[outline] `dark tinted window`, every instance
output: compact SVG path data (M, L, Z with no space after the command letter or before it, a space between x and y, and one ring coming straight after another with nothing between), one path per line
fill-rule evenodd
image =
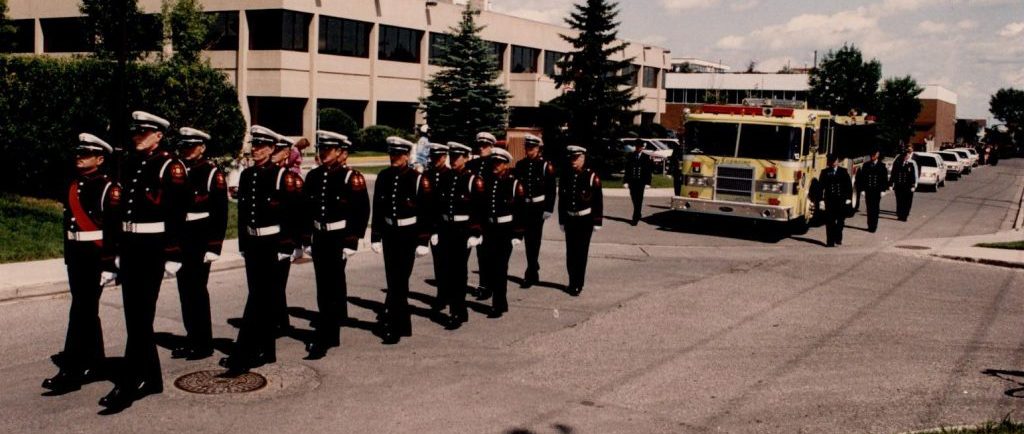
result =
M504 68L504 54L508 44L497 42L489 42L490 44L492 54L495 58L496 64L496 68L500 70Z
M912 158L919 166L924 167L937 167L937 164L934 158L928 156L918 155L914 154Z
M628 86L636 86L638 83L638 76L640 67L632 64L624 68L623 67L621 74L625 76L629 77Z
M833 153L840 158L856 158L868 156L877 143L877 128L873 125L836 125L833 140Z
M239 16L238 12L210 12L215 16L215 20L210 32L207 37L207 49L213 51L234 51L238 49L239 45Z
M659 84L659 77L661 69L649 67L644 67L643 70L644 78L643 83L643 87L648 88L658 88Z
M823 119L820 123L817 138L818 154L830 152L831 139L832 135L832 119ZM804 148L804 155L809 155L812 147L812 143L807 143Z
M758 159L779 160L794 160L799 157L802 133L801 128L776 125L743 124L741 129L738 153L738 157Z
M366 22L330 17L321 15L319 33L319 53L365 58L369 58L369 47L370 33L374 24Z
M163 33L163 21L161 16L156 14L147 14L140 17L140 37L143 42L141 49L149 51L162 51L164 34Z
M23 20L12 20L8 22L14 28L14 33L7 38L0 40L0 52L7 53L30 53L34 52L35 29L33 19L25 19Z
M940 153L941 158L945 161L953 162L957 162L958 160L956 156L951 154L945 153Z
M552 51L549 50L545 52L544 69L544 73L550 77L554 77L559 70L557 63L562 60L565 54L560 52Z
M303 132L303 112L307 103L307 99L297 98L263 97L248 97L252 123L262 125L286 136L300 136Z
M738 128L738 124L693 121L685 123L687 149L693 154L701 154L715 156L724 156L731 157L735 155Z
M391 26L381 25L379 39L379 59L402 62L416 63L420 62L420 42L423 36L423 31Z
M429 57L428 60L430 64L438 64L439 59L443 56L452 39L451 35L443 33L430 33Z
M44 37L44 52L56 53L86 52L91 50L83 18L55 18L53 19L41 19L40 21Z
M540 50L532 48L512 45L511 73L536 73Z
M308 33L312 15L299 12L284 10L252 10L247 12L250 38L249 47L253 50L275 50L308 51L309 47Z

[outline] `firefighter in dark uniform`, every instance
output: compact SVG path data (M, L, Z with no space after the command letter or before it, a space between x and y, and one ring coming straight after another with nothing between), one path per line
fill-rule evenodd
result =
M631 220L631 225L636 226L641 219L645 189L651 184L652 179L653 163L651 157L643 152L644 148L644 143L638 140L634 146L634 152L626 157L624 178L623 182L628 185L630 195L633 207L633 212Z
M430 243L432 252L435 281L437 288L437 295L431 305L431 309L436 312L440 312L447 306L447 297L441 284L444 274L446 257L442 253L438 246L439 240L439 235L437 231L440 217L439 211L440 207L438 186L441 180L448 175L449 170L448 163L448 146L435 143L428 143L427 148L429 162L423 173L429 180L435 192L431 206L431 232Z
M485 180L493 175L490 156L497 142L496 138L493 134L486 132L481 132L476 135L475 140L476 154L466 165L467 169L471 172ZM474 295L480 300L485 300L490 297L490 290L486 287L487 279L484 274L486 269L485 265L486 261L483 249L477 249L477 253L479 276L479 284L474 291Z
M555 166L544 159L541 152L543 144L542 139L527 133L524 140L526 157L518 162L515 167L515 176L523 186L526 195L524 216L525 238L525 245L527 264L522 287L528 288L539 282L539 254L541 246L544 222L553 215L557 185Z
M891 182L897 204L897 217L899 221L907 221L912 207L914 193L916 190L918 182L918 170L916 162L912 158L912 152L908 151L899 156L893 164Z
M586 166L586 148L571 145L566 148L569 166L562 176L559 186L559 222L566 239L566 261L569 280L567 291L571 296L578 296L584 288L590 243L593 234L601 229L603 221L603 195L600 177Z
M408 302L409 281L416 258L429 254L429 241L432 229L430 212L432 189L429 179L409 166L409 157L413 144L407 140L390 136L387 140L391 165L379 174L375 183L373 202L373 215L371 223L371 249L377 253L383 253L387 285L387 291L383 321L379 332L385 344L395 344L403 337L411 336L411 320Z
M484 179L485 184L483 232L483 242L479 249L482 253L481 275L485 286L493 295L492 309L488 317L498 318L508 311L507 294L507 281L509 260L513 248L521 243L525 233L524 223L525 199L525 191L523 186L509 169L513 157L505 149L494 149L490 157L493 175Z
M213 354L212 330L209 293L207 287L211 265L220 256L227 225L228 200L225 174L204 155L210 136L205 132L187 127L179 129L178 154L187 166L191 198L187 211L182 243L182 267L177 276L184 325L187 335L186 343L172 351L172 357L193 360L206 358Z
M99 137L83 132L79 135L75 155L76 174L69 184L67 193L63 198L64 257L68 272L71 302L66 338L58 373L42 382L42 387L57 393L64 393L77 390L84 384L98 379L105 356L101 323L98 311L103 286L114 281L116 275L115 258L118 238L121 230L119 210L121 195L120 186L102 171L105 161L113 152L113 148Z
M347 286L345 270L348 258L357 253L360 238L364 237L370 214L370 204L365 178L360 172L347 166L347 160L351 143L345 135L327 131L318 131L316 141L321 165L309 172L306 178L305 193L307 200L306 214L311 218L312 227L310 244L317 287L317 302L320 313L316 325L316 339L307 345L308 359L321 359L329 348L340 346L340 327L348 320L347 297Z
M221 359L220 364L233 373L244 372L264 364L276 362L275 326L279 324L284 290L283 285L288 277L280 274L289 272L289 264L299 256L305 227L301 177L278 164L289 155L291 142L284 137L265 127L253 126L250 130L253 164L240 174L238 196L238 213L239 249L245 261L245 269L249 292L234 350L230 356Z
M838 166L838 156L831 154L827 156L828 167L821 172L820 179L823 197L824 209L823 213L826 227L826 247L832 247L843 244L843 231L849 208L852 203L852 181L846 169Z
M435 256L444 258L443 267L438 278L439 294L446 297L445 302L449 307L449 315L446 328L450 330L458 329L468 318L466 303L469 251L482 243L482 213L484 209L484 179L466 168L472 150L469 146L450 141L447 145L450 158L451 169L442 176L435 188L435 193L438 197L437 220L438 241Z
M164 133L170 125L167 120L145 112L137 111L132 114L132 139L135 151L122 168L123 193L122 204L122 236L119 242L118 253L127 336L125 355L126 368L115 382L115 388L100 400L100 404L112 410L125 408L146 395L163 392L163 383L159 357L154 338L153 324L160 287L165 274L174 276L182 266L181 242L189 198L187 171L185 165L160 146Z
M879 217L879 206L881 198L888 189L889 185L888 174L888 170L885 165L880 160L880 151L874 150L870 156L870 160L863 165L857 173L855 185L858 191L864 193L865 201L867 212L867 223L869 232L876 233Z

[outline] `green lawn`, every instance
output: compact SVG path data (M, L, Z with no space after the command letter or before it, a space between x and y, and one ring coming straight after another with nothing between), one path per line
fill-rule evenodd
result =
M1015 241L1017 242L994 243L990 243L978 244L977 247L993 248L1013 250L1024 250L1024 241Z
M654 174L652 178L651 188L673 188L673 179L669 176ZM609 179L602 179L602 188L623 188L622 177L616 176Z
M943 429L927 432L922 434L1024 434L1024 423L1015 422L1007 419L1000 422L989 422L976 428L954 429Z
M361 173L365 175L376 175L378 174L389 166L358 166L353 168L357 170Z

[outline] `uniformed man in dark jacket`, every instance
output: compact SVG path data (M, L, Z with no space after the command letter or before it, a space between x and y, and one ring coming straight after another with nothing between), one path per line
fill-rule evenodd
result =
M471 172L485 180L493 175L490 156L497 142L496 138L493 134L486 132L480 132L475 136L476 154L473 159L466 163L467 169ZM487 279L484 274L487 267L485 266L484 249L477 249L477 254L479 274L479 283L477 287L474 291L476 297L482 301L490 297L490 290L486 287Z
M238 217L239 249L245 261L246 278L249 291L234 351L229 357L221 359L220 364L233 373L239 373L269 363L276 362L275 326L279 326L285 287L290 262L300 256L301 244L306 226L303 209L303 179L279 164L290 153L291 141L271 130L261 126L254 126L250 129L253 165L240 174L238 196Z
M880 161L880 151L874 150L870 156L870 160L863 165L857 173L856 178L856 183L857 191L863 193L867 211L867 223L869 232L876 233L879 217L879 206L881 198L889 188L888 171L885 164Z
M634 146L634 152L626 157L624 178L623 182L628 185L628 187L633 206L633 211L631 225L636 226L642 216L642 209L645 189L651 184L652 179L653 163L650 156L644 153L644 143L638 140Z
M380 334L385 344L395 344L403 337L411 336L411 319L408 303L409 281L416 258L430 254L429 243L432 228L430 212L432 197L432 186L429 179L409 166L409 154L413 146L408 140L390 136L387 140L391 165L379 174L375 183L371 229L371 247L374 252L383 254L388 289Z
M916 191L918 180L918 170L916 162L912 158L912 152L909 151L898 157L893 164L891 181L897 204L897 217L899 221L907 221L912 207L914 192Z
M823 212L826 228L826 247L832 247L843 244L843 232L849 208L852 203L852 181L846 169L838 166L838 156L831 154L827 156L828 167L821 172L820 179L823 196L822 200L824 207ZM819 211L823 208L819 206Z
M294 249L291 259L287 261L280 261L276 264L279 269L277 275L280 280L274 285L275 291L274 306L276 323L275 328L275 337L287 336L292 330L287 300L287 285L292 262L302 258L304 254L302 243L304 239L304 229L308 229L305 216L292 210L302 210L304 201L300 187L295 195L290 198L284 206L289 216L290 226L294 230L288 234ZM279 140L274 151L271 155L271 164L287 169L293 176L283 180L296 180L300 186L304 183L300 171L290 164L292 153L298 142L283 135L279 135Z
M165 273L174 276L182 266L181 243L189 197L186 166L160 145L169 124L167 120L145 112L137 111L132 114L132 137L134 152L122 168L123 193L122 204L122 237L119 243L119 267L121 271L122 291L127 333L125 356L126 369L122 372L113 390L100 400L100 404L112 410L125 408L144 396L163 392L162 373L154 336L153 324L160 287Z
M559 222L566 239L566 259L569 281L567 292L573 296L578 296L584 289L589 250L592 234L600 230L603 222L603 201L601 181L597 174L586 166L586 148L571 145L566 148L570 168L563 173L559 186Z
M101 323L98 311L102 287L114 281L117 270L114 263L121 228L120 211L121 190L119 185L102 171L105 161L113 152L113 148L103 140L91 134L81 133L75 151L75 175L69 184L67 193L63 197L63 223L64 255L68 273L71 301L66 338L58 373L42 382L42 386L56 393L64 393L77 390L84 384L98 379L104 359L104 347Z
M351 143L345 135L327 131L318 131L316 141L321 165L308 173L305 184L306 210L312 226L310 243L317 288L317 297L319 316L315 324L317 333L314 341L306 345L310 360L322 358L329 348L340 346L340 326L348 320L347 299L347 286L345 270L348 259L358 251L359 241L365 234L370 214L369 197L364 176L357 170L346 166Z
M468 318L466 302L469 251L482 243L482 225L484 205L484 179L465 168L471 152L470 147L454 142L447 143L450 159L451 169L442 176L434 190L438 198L437 219L437 228L438 240L435 258L439 257L444 258L443 267L438 277L439 295L446 297L445 302L449 307L449 315L446 327L450 330L458 329Z
M523 288L528 288L539 282L539 256L542 239L544 222L553 215L555 203L555 195L557 186L555 166L543 158L542 153L543 142L540 138L527 134L524 141L526 153L526 157L518 162L515 167L515 176L523 186L526 195L524 212L525 244L527 267L524 275Z
M191 197L188 206L182 244L182 267L177 276L184 325L187 335L186 343L172 351L172 357L193 360L206 358L213 354L212 330L209 293L207 287L211 265L220 256L227 225L228 198L225 175L216 165L205 157L206 146L211 137L205 132L187 127L179 129L178 154L187 166Z
M509 259L513 248L521 243L525 233L524 223L525 197L524 187L509 169L513 157L508 151L499 148L494 149L490 157L493 170L493 175L485 179L485 190L483 232L481 275L485 286L493 295L492 309L489 317L498 318L508 311L507 296L507 283Z
M444 289L440 282L444 278L445 260L447 259L439 248L438 224L440 223L440 196L437 188L443 178L447 176L450 169L448 165L448 145L434 143L427 143L427 149L428 161L423 173L429 180L435 192L432 198L430 217L431 234L430 241L433 259L433 265L437 295L431 306L433 311L440 312L447 306L447 296L443 293Z

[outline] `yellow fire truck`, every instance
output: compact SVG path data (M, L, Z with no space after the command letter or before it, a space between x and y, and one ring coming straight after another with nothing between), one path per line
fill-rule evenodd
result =
M863 116L834 116L828 111L807 109L804 102L748 99L739 105L705 105L698 111L687 114L685 125L686 151L681 167L683 182L680 195L672 198L671 208L684 213L700 215L730 216L789 224L794 233L805 233L820 202L819 174L826 166L827 154L836 153L853 178L858 168L868 159L873 142L874 132L871 120ZM851 198L856 208L859 195L855 193Z

